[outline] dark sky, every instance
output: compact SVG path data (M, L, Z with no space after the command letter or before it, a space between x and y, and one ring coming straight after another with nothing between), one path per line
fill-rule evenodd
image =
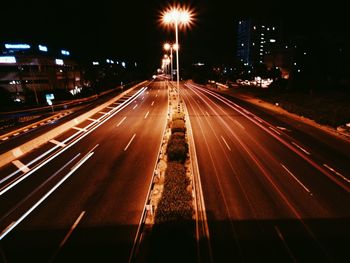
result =
M0 41L41 43L71 50L72 54L91 60L99 56L119 57L138 61L142 64L157 67L162 55L162 42L174 39L174 32L165 29L160 26L158 21L160 11L169 5L172 1L148 0L115 0L111 1L101 0L96 1L86 0L82 1L66 0L57 1L53 0L41 1L17 0L1 3L0 30ZM304 33L326 31L336 34L348 34L346 6L340 1L332 1L327 5L320 1L310 5L309 1L296 1L226 0L208 0L179 1L192 7L196 12L196 25L189 30L180 33L180 41L182 50L181 57L185 63L191 63L197 61L205 61L218 63L230 61L234 57L235 41L235 20L246 16L273 17L282 19L285 23L288 32L293 33L300 31Z

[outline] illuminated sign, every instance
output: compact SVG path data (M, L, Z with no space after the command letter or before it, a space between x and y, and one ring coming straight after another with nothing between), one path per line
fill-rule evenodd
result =
M54 99L54 94L50 93L51 94L46 94L46 98L47 100L51 100Z
M16 58L13 56L0 56L0 63L16 63Z
M40 51L47 52L48 50L48 48L46 46L40 45L38 47Z
M57 65L64 65L64 63L62 59L55 59L56 66Z
M70 55L70 52L66 50L61 50L61 54L69 56L67 55Z
M5 48L8 49L30 49L30 45L26 44L5 44Z

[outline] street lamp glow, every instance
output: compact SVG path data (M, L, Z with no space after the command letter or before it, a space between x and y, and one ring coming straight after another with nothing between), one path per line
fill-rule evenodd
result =
M179 73L180 69L179 64L179 48L178 33L179 27L181 28L185 28L193 23L193 11L186 7L176 6L174 7L175 6L167 8L164 12L163 10L161 17L162 17L162 23L165 25L170 26L174 26L175 30L175 34L176 56L176 62L177 84L177 97L178 103L180 102L179 95L179 79L180 81Z

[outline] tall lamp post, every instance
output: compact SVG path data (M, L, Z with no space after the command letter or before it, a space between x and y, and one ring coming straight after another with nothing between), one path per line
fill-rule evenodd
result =
M165 43L163 46L164 49L166 50L170 50L170 56L171 72L171 81L173 81L173 45L168 43Z
M190 10L183 8L176 7L172 7L164 12L163 11L162 20L165 25L172 25L175 27L175 31L176 51L176 60L177 82L177 99L179 104L179 82L180 78L179 73L180 70L179 65L179 55L178 32L179 26L183 26L184 27L190 24L192 19L192 13Z

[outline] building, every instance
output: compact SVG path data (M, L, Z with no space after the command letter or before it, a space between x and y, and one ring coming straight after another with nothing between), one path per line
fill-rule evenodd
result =
M280 28L274 23L264 21L250 18L238 21L237 36L237 58L246 66L253 66L260 63L264 63L265 56L271 54L280 40L281 36Z
M81 88L82 84L81 71L76 62L70 56L70 52L66 50L58 50L50 49L46 46L42 45L16 44L11 44L5 43L0 50L0 89L4 89L12 94L11 97L18 102L27 100L31 97L38 103L42 102L44 98L43 94L49 91L60 89L71 91L78 88Z

